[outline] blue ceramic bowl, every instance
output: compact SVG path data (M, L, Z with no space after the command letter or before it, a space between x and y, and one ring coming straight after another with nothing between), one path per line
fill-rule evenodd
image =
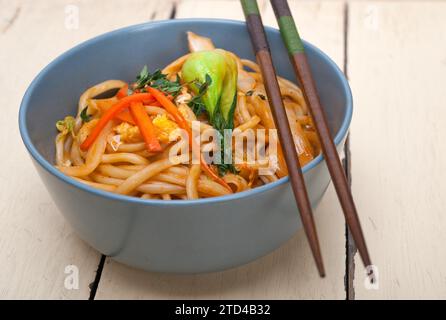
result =
M255 60L244 22L224 20L204 19L188 19L156 22L133 26L102 35L77 46L63 54L47 66L34 80L26 92L20 108L19 121L21 136L40 176L58 208L82 239L101 252L125 264L151 271L183 273L194 273L215 271L241 265L268 253L277 248L293 235L302 226L287 177L252 190L227 196L189 201L146 200L109 193L86 186L59 172L54 166L54 154L55 122L68 114L76 114L78 97L87 88L106 79L122 79L131 82L144 64L151 70L161 68L188 51L185 32L189 30L211 38L217 46L234 52L241 57ZM310 63L338 150L342 150L352 115L352 98L347 80L333 61L321 51L309 43L305 44ZM303 168L306 183L313 206L317 204L325 192L330 180L324 159L320 156ZM282 43L278 29L266 28L278 74L295 81L286 51Z

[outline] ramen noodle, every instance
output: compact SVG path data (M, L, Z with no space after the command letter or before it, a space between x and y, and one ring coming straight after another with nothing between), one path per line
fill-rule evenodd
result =
M106 191L147 199L175 200L192 199L220 196L240 192L275 181L287 175L287 170L280 145L277 145L277 133L259 67L256 63L239 57L231 52L216 48L210 39L188 32L189 53L177 59L161 70L149 72L145 66L133 84L118 80L107 80L88 89L80 96L76 117L67 116L55 124L59 132L55 139L56 167L65 174L89 186ZM279 76L278 81L300 163L302 167L320 153L320 145L301 90L297 85ZM102 97L113 91L112 96Z

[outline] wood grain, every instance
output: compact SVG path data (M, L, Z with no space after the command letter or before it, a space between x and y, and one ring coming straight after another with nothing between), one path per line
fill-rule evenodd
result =
M368 290L364 285L364 271L361 263L356 256L355 294L357 299L381 298L446 299L446 251L443 246L446 241L446 216L444 211L446 207L446 145L444 141L446 134L445 80L446 76L446 3L425 1L415 2L376 2L367 3L351 3L349 12L348 55L348 68L355 99L355 109L351 132L352 167L353 189L372 257L379 271L378 290Z
M361 262L356 256L354 287L356 298L446 298L446 252L442 246L445 241L446 173L446 148L442 138L446 137L444 95L444 81L446 74L446 5L445 1L358 1L349 1L348 66L355 102L351 135L353 190L371 254L379 270L379 290L367 290L364 286L364 275ZM89 284L93 281L100 255L77 237L58 211L37 175L20 139L16 120L21 97L32 79L44 66L59 54L78 43L106 31L152 19L169 18L172 7L172 1L126 0L47 0L43 1L0 0L0 78L2 115L0 121L1 164L0 169L0 298L54 298L87 299L90 293ZM220 273L192 276L177 276L148 273L130 268L107 259L96 298L302 298L307 299L344 298L345 244L343 218L334 192L331 186L315 214L328 274L327 280L318 279L303 232L299 233L279 250L246 266ZM337 1L291 1L292 10L304 39L308 39L327 53L342 67L344 60L343 47L344 3ZM178 17L219 17L244 20L238 1L176 0ZM65 267L72 264L80 268L79 290L64 289ZM67 4L79 7L79 29L69 29L65 26ZM260 1L264 22L277 27L269 1Z
M325 298L344 299L345 243L344 221L334 190L330 187L320 205L315 211L315 216L328 276L323 280L319 279L303 230L275 252L250 264L224 272L202 275L184 276L150 273L133 269L107 259L97 293L96 299L175 299L179 298L192 299L200 298L257 299L321 299ZM302 34L310 33L312 42L331 53L338 64L343 64L343 19L344 7L342 2L332 2L328 3L291 1L292 10L302 22ZM239 3L231 1L190 1L181 1L177 6L176 17L216 17L243 20L243 13ZM265 24L274 25L275 19L268 2L259 2ZM326 21L323 26L319 21Z
M172 4L168 1L132 0L124 1L114 0L102 1L72 0L22 1L0 0L0 86L2 90L0 97L1 112L0 123L1 164L0 169L0 299L29 298L54 298L87 299L90 293L89 284L93 281L99 261L100 255L77 237L58 211L37 175L20 138L17 123L17 117L19 105L26 88L37 73L56 56L78 43L101 33L128 25L158 18L167 18L171 12ZM79 268L79 290L68 290L64 288L65 266L74 264ZM67 29L65 23L67 16L66 11L69 4L79 9L79 29Z

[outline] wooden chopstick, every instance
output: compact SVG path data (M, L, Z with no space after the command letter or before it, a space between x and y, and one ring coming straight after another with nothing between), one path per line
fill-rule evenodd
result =
M367 267L371 266L371 262L353 198L340 160L331 134L327 124L325 113L322 107L307 59L303 45L287 2L286 0L270 0L279 26L282 37L290 55L290 59L303 90L305 99L307 103L317 131L327 165L349 228L361 257L364 264Z
M317 234L313 217L312 211L299 161L290 127L288 121L276 75L260 14L256 0L241 0L248 30L258 63L259 63L269 102L272 107L272 112L278 132L279 140L284 151L284 155L288 170L292 188L300 214L301 218L318 270L320 276L324 277L325 273Z

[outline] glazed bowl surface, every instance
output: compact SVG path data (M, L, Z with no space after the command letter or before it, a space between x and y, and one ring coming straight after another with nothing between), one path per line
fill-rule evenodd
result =
M80 94L89 87L107 79L120 79L132 82L144 64L151 70L163 67L188 51L185 32L190 31L212 38L216 46L236 53L240 57L255 60L245 24L237 21L210 19L186 19L154 22L133 26L107 33L79 45L61 55L41 71L31 84L25 94L19 111L19 125L23 141L43 182L60 211L82 239L101 252L125 264L150 271L182 273L196 273L217 271L244 264L272 251L289 239L302 226L289 182L287 178L247 191L227 196L187 201L147 200L114 194L92 188L64 175L54 167L54 140L56 133L55 122L68 114L75 114ZM352 116L352 98L347 80L333 61L318 48L306 42L305 47L317 86L338 150L342 150ZM330 181L326 165L321 155L303 168L306 184L313 207L320 201ZM278 30L266 27L266 31L278 74L295 82L289 60Z

